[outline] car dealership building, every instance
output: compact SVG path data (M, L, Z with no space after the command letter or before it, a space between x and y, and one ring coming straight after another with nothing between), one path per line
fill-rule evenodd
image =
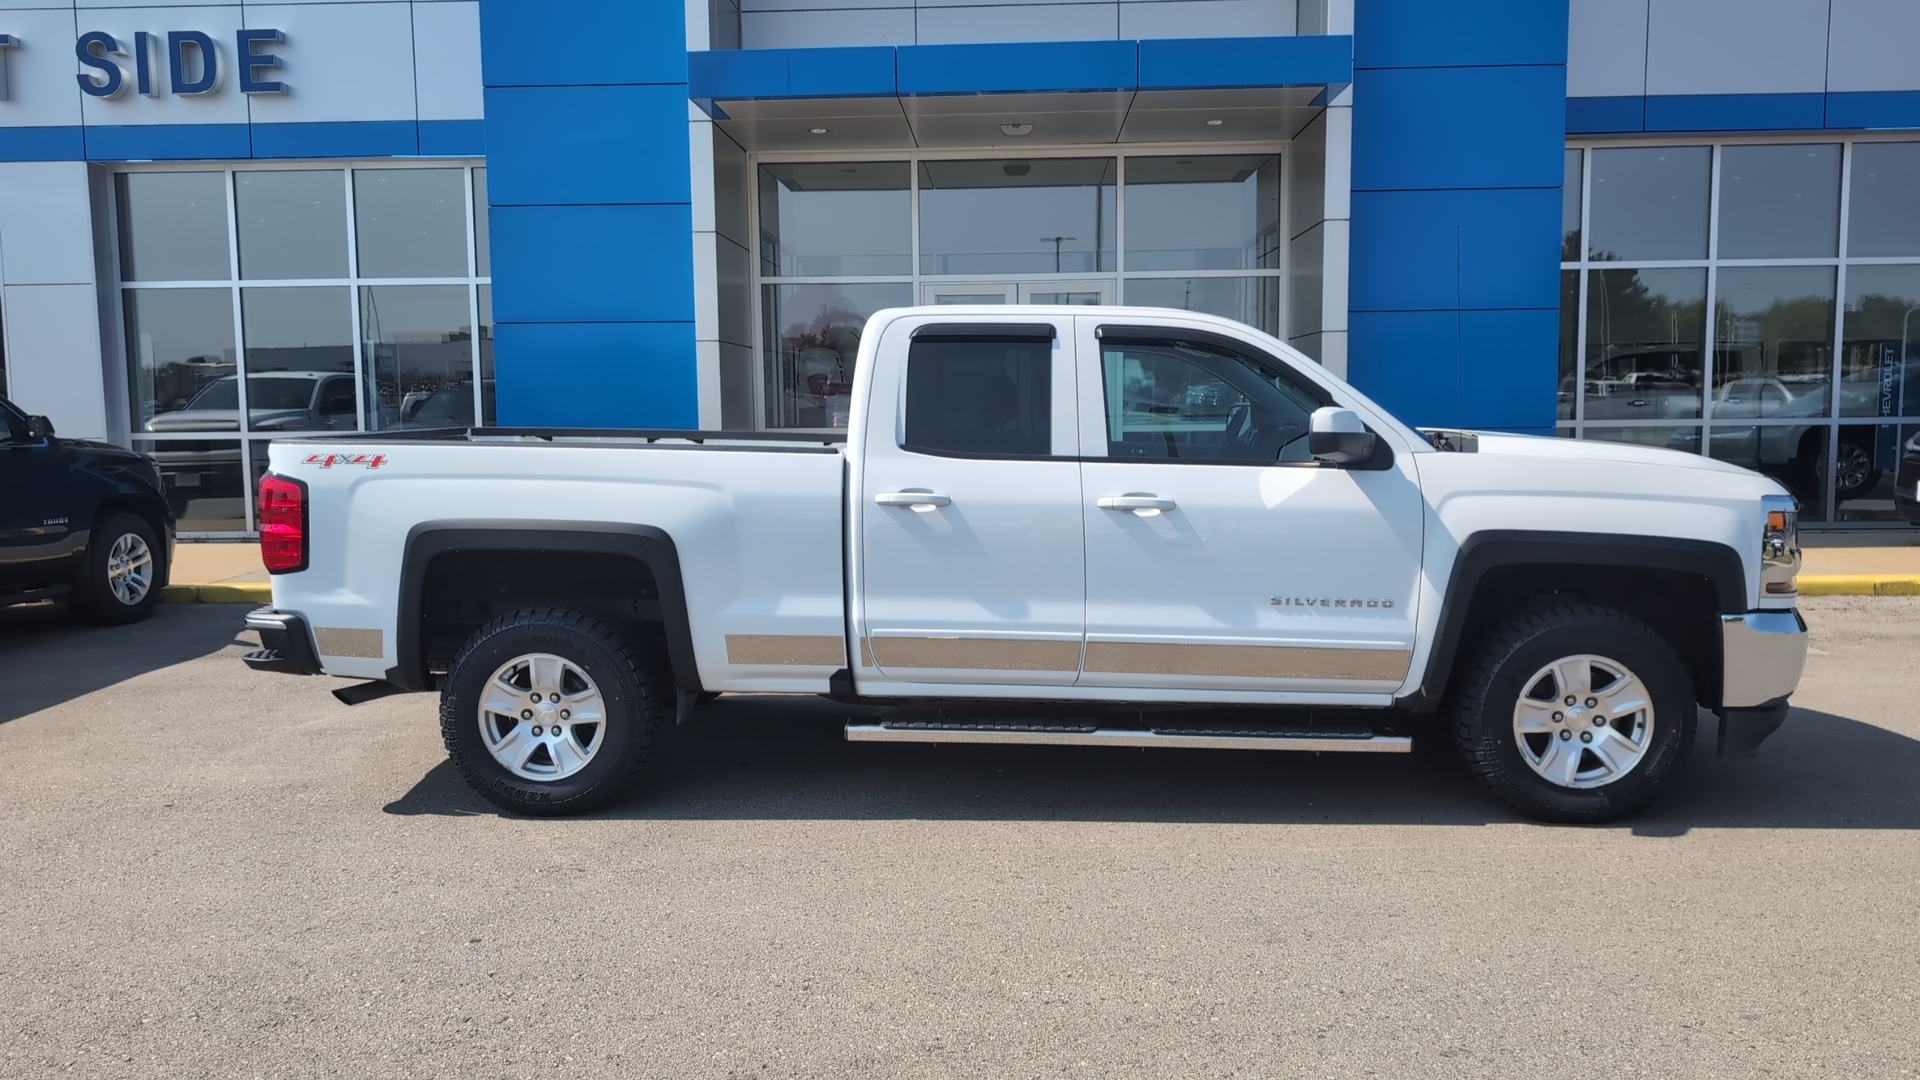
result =
M66 434L98 436L159 454L186 534L244 534L267 440L287 432L457 425L824 429L842 424L861 323L875 309L917 303L1124 303L1198 309L1240 319L1291 343L1410 421L1628 441L1711 454L1775 474L1802 498L1810 524L1891 521L1892 456L1920 423L1920 7L1910 0L911 0L383 0L165 6L145 0L0 0L0 385Z

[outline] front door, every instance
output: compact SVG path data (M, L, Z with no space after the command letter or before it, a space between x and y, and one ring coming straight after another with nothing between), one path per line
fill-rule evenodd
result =
M930 305L973 305L1018 304L1090 306L1114 304L1115 288L1112 280L1036 278L1032 279L973 282L948 282L926 283L922 285L923 302Z
M851 513L859 544L856 680L866 693L937 694L939 684L991 684L997 687L1070 685L1078 673L1084 628L1084 552L1072 319L1020 318L1010 311L1007 322L983 325L941 324L937 315L914 317L906 364L879 365L868 401L880 420L866 424L865 446L857 447Z
M1375 471L1322 466L1306 452L1312 410L1329 403L1325 391L1265 349L1227 337L1153 328L1154 318L1141 316L1125 329L1078 316L1081 383L1105 391L1087 395L1081 423L1087 530L1087 649L1079 685L1147 689L1294 692L1321 700L1348 693L1385 693L1399 687L1408 671L1414 640L1424 510L1408 453L1398 453L1391 467Z

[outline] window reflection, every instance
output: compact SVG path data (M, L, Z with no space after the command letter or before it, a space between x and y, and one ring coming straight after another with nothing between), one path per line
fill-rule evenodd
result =
M1561 274L1561 304L1560 337L1557 402L1557 420L1567 420L1573 418L1577 400L1579 359L1577 350L1579 310L1579 270L1563 270Z
M1199 277L1195 278L1128 278L1125 284L1127 305L1165 307L1211 314L1233 319L1278 336L1280 279L1276 277Z
M1719 270L1715 311L1716 358L1712 412L1713 417L1815 417L1828 415L1833 354L1834 270L1830 267L1724 267Z
M1684 147L1609 148L1593 150L1590 221L1589 258L1596 261L1702 259L1707 254L1711 149L1705 146Z
M1920 257L1920 184L1920 142L1860 143L1854 145L1851 179L1852 194L1849 208L1848 253L1855 257Z
M1261 269L1278 267L1280 242L1280 159L1278 155L1190 156L1178 157L1128 157L1126 183L1129 228L1125 259L1129 270Z
M183 533L239 532L246 528L247 483L242 466L241 445L237 438L197 440L165 440L136 437L132 441L134 450L152 454L159 463L164 495L177 520L177 529Z
M1906 449L1910 442L1920 437L1920 425L1885 425L1842 427L1836 473L1836 520L1854 522L1907 520L1899 513L1903 505L1910 513L1916 505L1916 490L1920 483L1920 443L1911 454ZM1856 484L1846 483L1857 474L1861 481Z
M238 430L237 404L219 420L223 427L191 422L177 415L216 381L234 378L235 360L231 292L228 288L188 289L131 289L123 291L132 426L134 431L193 430Z
M911 202L908 165L904 162L788 162L760 166L760 221L762 272L770 276L834 276L906 274L911 272Z
M375 393L367 403L366 426L372 430L391 424L403 427L473 426L475 419L473 338L467 288L463 286L384 286L361 288L362 356Z
M1830 257L1837 253L1841 149L1838 144L1800 145L1727 146L1721 150L1718 256L1724 259Z
M912 304L912 285L905 283L888 284L821 284L769 285L764 287L765 340L768 351L766 397L769 427L846 427L855 361L861 333L867 318L879 309Z
M1562 231L1563 239L1561 261L1566 262L1580 261L1581 256L1580 234L1581 224L1581 204L1583 151L1579 149L1567 149L1564 158Z
M1920 416L1920 265L1875 265L1848 267L1839 403L1842 416Z
M1758 425L1714 425L1710 428L1709 454L1716 459L1759 471L1783 483L1800 503L1801 521L1827 521L1824 477L1827 467L1827 448L1831 429L1823 424L1772 424ZM1846 483L1857 484L1859 477L1849 477Z
M230 279L226 174L221 172L135 172L115 174L121 274L124 281L217 281Z
M242 318L249 426L254 431L355 430L358 401L354 382L351 299L346 287L294 287L241 289ZM391 420L383 415L378 427L390 426Z
M920 165L921 272L927 274L1034 273L1084 273L1114 269L1115 197L1115 160L1108 158L923 161Z
M356 242L360 276L382 278L421 277L464 277L468 274L465 178L462 168L440 169L363 169L354 171Z
M1698 417L1704 370L1704 320L1706 273L1704 269L1590 270L1588 296L1584 418L1591 420L1650 420Z
M241 171L234 174L241 276L250 279L303 279L345 277L348 273L344 174L341 170Z

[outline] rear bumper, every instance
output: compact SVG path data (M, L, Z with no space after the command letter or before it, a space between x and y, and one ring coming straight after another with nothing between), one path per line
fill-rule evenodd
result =
M298 675L315 675L323 673L311 631L303 617L295 613L279 612L271 608L261 608L248 613L245 626L259 634L262 647L241 657L252 670Z
M1789 709L1788 698L1796 689L1804 669L1808 649L1807 626L1797 610L1743 613L1723 617L1723 674L1721 707L1715 710L1720 719L1716 751L1722 757L1748 757L1756 753L1760 744L1783 724Z

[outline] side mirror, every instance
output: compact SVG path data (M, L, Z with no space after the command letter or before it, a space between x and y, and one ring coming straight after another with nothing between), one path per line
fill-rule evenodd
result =
M1309 453L1318 460L1337 466L1359 466L1371 461L1376 451L1377 436L1367 430L1358 416L1350 410L1330 406L1317 409L1311 416L1308 440Z
M32 415L27 418L27 438L31 441L37 441L50 438L55 434L54 424L45 415Z

